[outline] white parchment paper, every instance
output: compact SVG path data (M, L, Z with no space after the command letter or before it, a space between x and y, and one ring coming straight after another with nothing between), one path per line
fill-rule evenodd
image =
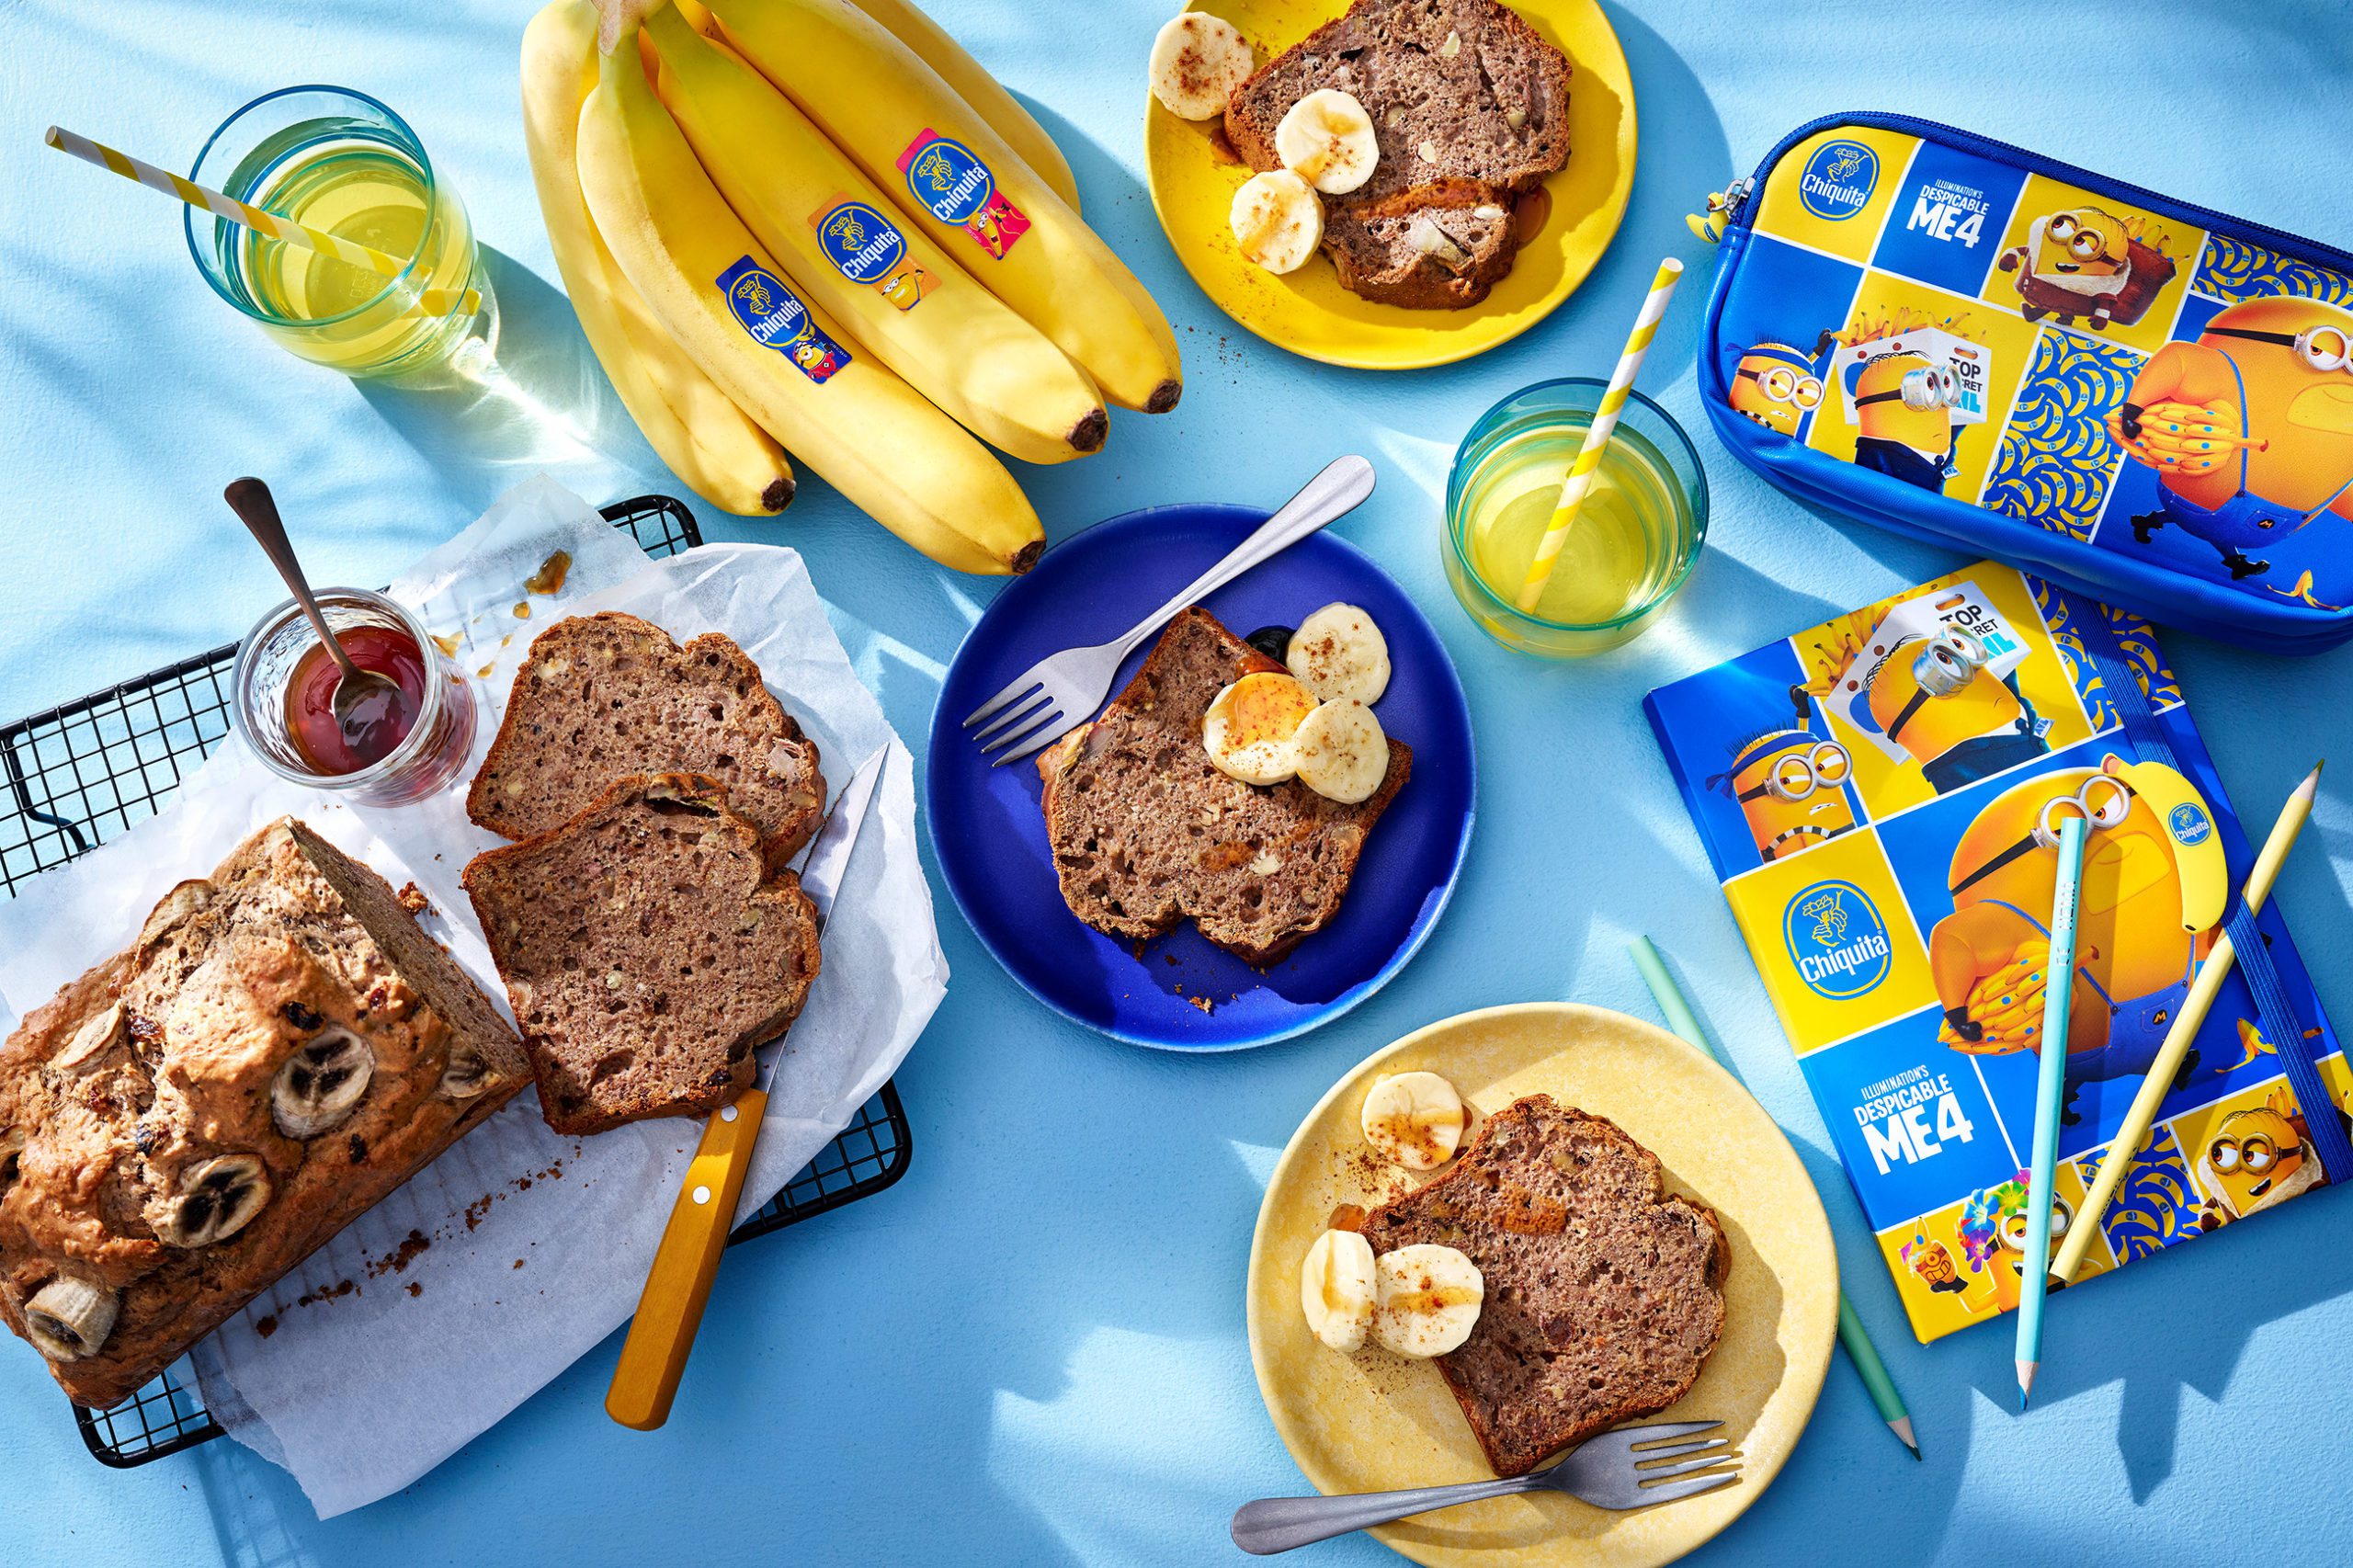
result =
M369 1503L411 1483L504 1416L631 1315L700 1123L666 1118L579 1140L551 1132L529 1090L290 1273L198 1348L194 1360L207 1404L236 1437L293 1472L323 1518ZM662 626L681 642L709 631L729 634L759 664L767 682L817 743L830 793L877 747L892 755L825 935L823 972L789 1039L738 1218L753 1213L833 1137L894 1070L945 994L947 972L916 850L912 760L852 670L796 552L773 546L710 545L654 563L582 501L544 476L519 486L392 585L438 635L454 635L484 710L473 761L486 750L530 637L563 615L621 608ZM276 778L231 738L158 814L0 905L0 1019L22 1013L123 942L173 882L207 872L244 835L291 812L399 886L413 880L432 904L423 921L506 1011L505 995L458 878L472 853L500 842L465 819L467 767L449 792L400 811L346 806ZM522 585L557 548L574 557L567 582L554 597L526 594Z

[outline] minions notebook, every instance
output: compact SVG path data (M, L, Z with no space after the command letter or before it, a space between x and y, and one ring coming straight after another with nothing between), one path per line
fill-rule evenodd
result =
M1984 562L1651 692L1644 705L1709 856L1922 1341L1997 1316L2017 1304L2059 819L2077 811L2096 821L2083 882L2052 1230L2063 1234L2255 858L2146 624L1994 562ZM2269 908L2256 917L2269 971L2229 976L2099 1232L2077 1281L2284 1202L2325 1181L2322 1152L2343 1149L2353 1080L2285 926ZM2329 1119L2315 1146L2310 1118Z

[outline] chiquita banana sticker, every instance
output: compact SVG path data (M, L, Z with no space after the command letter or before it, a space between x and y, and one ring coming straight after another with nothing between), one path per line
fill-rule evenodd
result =
M849 354L818 327L806 307L780 279L746 256L727 268L716 280L733 315L756 340L782 353L813 381L822 384L851 359Z
M852 282L870 287L900 311L912 310L933 282L930 274L913 259L905 236L892 221L870 205L836 196L810 216L821 251L827 262Z
M915 199L941 222L959 226L991 257L1002 260L1010 247L1031 227L1029 219L1002 194L988 165L970 148L926 126L899 155L898 165Z

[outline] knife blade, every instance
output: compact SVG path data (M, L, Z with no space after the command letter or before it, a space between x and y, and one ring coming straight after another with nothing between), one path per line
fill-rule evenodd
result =
M750 1165L772 1083L784 1052L781 1037L770 1045L756 1085L709 1117L659 1244L608 1390L607 1410L617 1423L643 1431L657 1428L666 1420L707 1301ZM867 757L836 796L824 824L800 861L801 886L816 909L821 933L827 922L890 758L888 745Z
M859 834L890 758L887 744L865 759L840 790L824 824L804 853L798 871L802 891L814 903L821 929L827 921Z

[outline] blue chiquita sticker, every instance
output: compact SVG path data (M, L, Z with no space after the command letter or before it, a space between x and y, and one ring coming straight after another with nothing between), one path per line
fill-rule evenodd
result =
M968 147L926 127L904 150L898 161L912 196L940 222L959 226L989 256L1002 260L1008 247L1031 227L1029 218L1003 196L988 165Z
M898 310L906 311L918 302L933 282L932 276L913 259L905 234L888 218L869 204L837 197L812 217L819 251L849 281L873 289Z
M1814 884L1800 892L1786 907L1783 924L1785 944L1799 976L1814 994L1835 1000L1849 999L1870 991L1887 976L1893 958L1885 922L1868 895L1850 882L1833 881Z
M2195 846L2205 841L2212 832L2212 824L2206 812L2195 802L2184 801L2175 806L2169 814L2168 826L2176 840L2185 846Z
M731 312L754 340L783 354L813 382L822 384L852 358L847 352L818 328L807 308L777 276L746 256L729 267L716 280Z

